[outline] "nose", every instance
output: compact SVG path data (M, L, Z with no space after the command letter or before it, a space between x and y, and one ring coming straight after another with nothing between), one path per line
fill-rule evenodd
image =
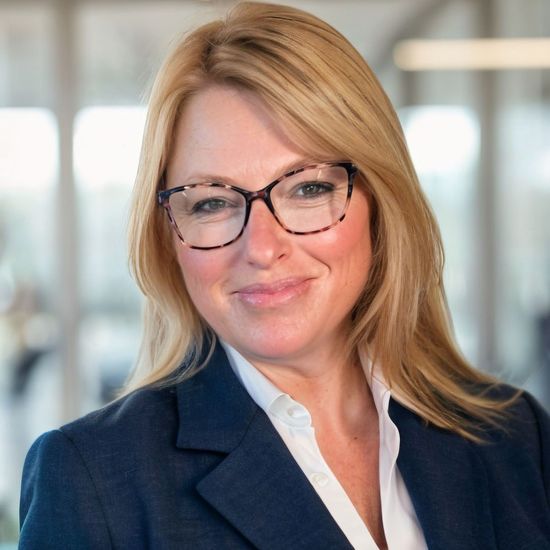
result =
M270 267L289 253L290 241L291 235L284 230L280 225L263 200L257 200L252 203L248 223L240 240L242 241L243 253L247 262L257 267L264 269Z

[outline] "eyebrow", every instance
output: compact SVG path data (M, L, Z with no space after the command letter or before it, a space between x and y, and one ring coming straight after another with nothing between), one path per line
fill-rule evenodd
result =
M206 172L200 172L192 175L182 182L178 182L176 185L170 186L172 188L199 183L209 182L214 183L221 183L236 186L242 185L243 182L237 181L230 177L218 175L214 173ZM324 160L310 156L305 156L285 164L273 173L276 174L268 183L277 179L283 175L308 165L324 162ZM165 184L165 189L170 187L166 183L166 178L164 178Z

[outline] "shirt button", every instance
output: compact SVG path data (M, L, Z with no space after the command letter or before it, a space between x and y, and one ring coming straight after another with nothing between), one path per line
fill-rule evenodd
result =
M327 485L329 481L329 479L327 475L323 473L318 472L311 475L311 479L313 482L315 484L322 487Z

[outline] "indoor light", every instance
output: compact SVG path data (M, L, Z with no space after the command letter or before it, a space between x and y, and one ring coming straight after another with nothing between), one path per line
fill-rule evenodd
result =
M394 61L399 68L410 71L431 70L489 70L550 68L550 39L542 38L516 38L512 39L482 39L460 40L408 40L399 42L394 49Z

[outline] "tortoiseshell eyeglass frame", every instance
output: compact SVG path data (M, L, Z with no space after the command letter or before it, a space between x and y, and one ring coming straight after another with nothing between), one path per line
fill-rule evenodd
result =
M166 210L170 223L182 244L190 248L204 250L208 250L225 247L236 241L243 233L248 223L252 202L258 199L262 199L281 227L289 233L299 235L313 234L327 231L344 220L352 195L354 179L358 171L357 167L352 162L346 161L329 162L310 164L287 172L258 191L249 191L239 187L217 182L196 183L158 191L157 196L158 204ZM279 218L271 200L271 190L284 179L295 175L310 169L324 168L325 167L341 167L346 170L348 177L348 184L346 201L341 216L330 225L311 231L302 232L289 229ZM217 187L230 189L242 195L245 200L245 214L242 228L236 236L227 242L219 245L205 247L188 244L184 239L176 223L168 201L172 194L196 187ZM163 173L160 183L161 188L165 186L165 177Z

